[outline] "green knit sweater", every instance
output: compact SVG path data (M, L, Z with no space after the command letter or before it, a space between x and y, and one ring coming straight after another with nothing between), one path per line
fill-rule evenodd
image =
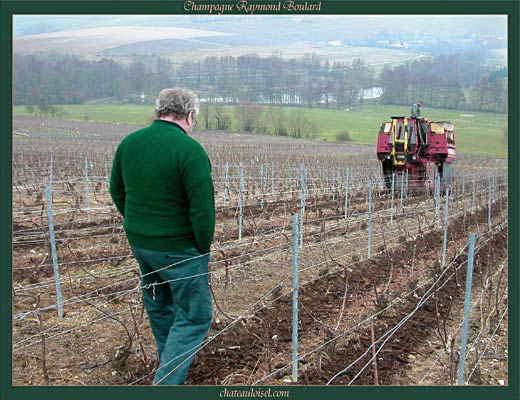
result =
M134 132L125 137L116 150L111 174L110 193L117 208L124 218L123 226L130 244L144 249L160 251L180 251L194 246L203 254L209 252L214 233L215 223L214 192L209 159L203 147L196 141L187 135L181 127L168 121L156 120L150 126Z

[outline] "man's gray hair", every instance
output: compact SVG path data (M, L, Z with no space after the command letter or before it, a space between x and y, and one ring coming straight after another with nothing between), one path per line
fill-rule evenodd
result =
M180 88L169 88L161 91L157 100L156 101L156 107L155 112L157 117L159 118L172 115L174 119L178 119L186 115L190 112L192 112L197 115L199 108L199 101L196 95L192 92L186 89Z

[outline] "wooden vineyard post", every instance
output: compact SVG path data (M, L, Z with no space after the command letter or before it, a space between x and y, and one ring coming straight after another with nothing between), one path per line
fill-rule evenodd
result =
M367 244L368 250L368 258L372 257L371 256L371 235L372 215L372 179L370 179L368 189L368 246Z
M468 261L467 266L466 285L465 294L464 313L461 340L461 347L459 364L458 375L458 384L462 385L463 383L465 364L468 329L471 297L472 279L474 257L475 237L475 233L471 233L469 239Z
M297 362L298 354L298 279L299 281L298 272L298 215L294 213L293 218L292 236L293 240L293 263L292 286L292 379L293 383L297 383L298 369L298 360Z
M374 385L377 386L379 385L378 371L377 366L377 360L375 346L375 340L374 323L372 318L370 321L370 330L371 340L372 346L371 344L372 358L372 364L374 376Z
M442 263L443 264L441 264L444 269L446 261L447 239L448 224L449 212L449 202L450 192L449 188L446 188L445 197L446 197L445 206L444 230L443 242Z
M54 271L57 300L58 318L63 319L62 297L60 279L58 263L56 247L54 229L52 213L52 200L51 187L49 183L45 188L46 199L47 203L47 211L49 228L49 232L51 248L51 252L53 264Z

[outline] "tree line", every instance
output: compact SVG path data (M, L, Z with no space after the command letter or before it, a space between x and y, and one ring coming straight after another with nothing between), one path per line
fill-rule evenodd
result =
M428 107L493 112L507 113L507 68L489 71L482 67L481 61L477 54L463 54L457 54L446 56L440 56L430 60L415 61L392 68L385 65L381 73L380 81L383 88L383 93L380 104L395 105L413 104L417 99L421 99Z
M366 101L365 90L376 87L382 88L383 94L378 100L381 104L408 105L420 99L430 107L479 111L507 112L507 69L496 70L484 67L482 54L461 53L418 60L395 66L385 66L379 74L361 59L348 63L324 61L313 53L297 59L284 59L280 53L267 57L251 54L238 57L208 57L200 61L188 61L176 66L166 58L134 59L127 67L107 58L89 61L70 55L45 54L33 55L14 54L14 104L30 105L77 104L100 99L117 102L140 103L153 103L158 92L164 87L185 86L195 90L204 101L209 103L240 104L286 105L340 109L357 106Z

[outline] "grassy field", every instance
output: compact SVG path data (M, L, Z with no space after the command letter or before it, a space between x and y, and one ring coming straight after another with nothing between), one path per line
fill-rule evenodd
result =
M504 114L470 112L457 110L431 109L423 106L422 115L430 120L449 120L455 124L456 143L458 152L497 157L507 157L507 146L505 140L504 130L508 116ZM391 116L409 115L409 107L402 107L371 105L367 105L351 111L299 108L284 107L287 113L298 113L315 122L319 128L319 139L333 141L336 132L346 129L350 134L353 142L367 144L375 144L377 132L381 121L389 120ZM150 105L65 105L64 108L67 114L64 118L69 119L83 120L87 112L91 121L107 122L137 125L144 125L152 118L154 107ZM14 115L27 115L24 106L14 107ZM229 114L233 118L233 106L228 106Z
M400 50L390 49L353 46L332 46L324 44L302 43L292 43L288 45L220 47L205 49L204 53L199 50L186 50L176 53L170 60L175 63L181 63L184 61L203 61L206 57L215 56L219 57L226 56L238 57L245 54L256 54L262 57L268 57L274 54L280 54L285 59L300 58L307 54L316 54L324 60L353 63L351 62L358 58L362 59L367 65L380 65L398 63L413 59L425 57L424 55Z

